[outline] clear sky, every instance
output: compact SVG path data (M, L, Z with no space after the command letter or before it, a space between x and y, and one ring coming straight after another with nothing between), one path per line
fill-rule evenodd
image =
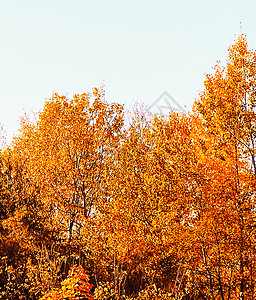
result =
M98 87L105 82L107 101L123 103L128 107L137 102L151 105L162 93L166 91L189 110L203 85L205 74L211 72L218 59L225 63L228 48L240 33L246 33L250 49L256 50L256 1L251 0L210 0L92 0L0 0L0 100L1 104L0 121L3 125L9 141L19 128L20 117L26 113L37 112L43 108L44 100L50 98L54 91L71 98L74 93L91 92L93 87Z

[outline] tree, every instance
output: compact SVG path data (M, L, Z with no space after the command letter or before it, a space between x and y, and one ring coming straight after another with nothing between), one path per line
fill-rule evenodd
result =
M226 234L229 246L232 251L229 255L230 265L230 275L232 279L232 285L228 288L227 299L234 297L241 299L253 298L255 295L254 287L255 283L254 265L255 257L254 242L255 244L255 207L254 202L255 176L256 172L255 165L255 123L256 59L256 52L247 50L247 44L245 36L241 35L236 42L229 50L229 58L226 68L221 68L219 64L215 68L215 73L212 75L207 75L205 82L205 89L201 94L200 100L195 103L195 111L197 111L203 120L208 136L213 137L215 141L214 147L215 155L227 162L229 162L231 174L225 179L229 181L229 188L230 194L227 198L221 199L225 195L224 190L217 199L226 201L221 203L222 208L229 212L231 217L230 221L233 226L227 226L228 230ZM222 300L227 295L223 292ZM221 216L216 219L219 221Z
M14 142L12 150L13 157L20 161L24 167L25 173L29 182L29 188L36 187L38 192L37 200L41 207L37 207L38 213L45 221L44 226L52 236L51 240L46 240L42 234L38 241L33 240L34 262L29 264L31 277L39 290L45 292L58 283L56 276L61 276L61 272L67 275L68 270L72 266L75 256L81 262L83 256L90 257L93 250L90 246L93 242L93 223L97 218L97 211L108 196L105 188L108 184L108 178L110 170L110 166L113 162L113 152L117 146L121 133L123 118L122 106L115 104L106 104L102 90L94 89L93 95L86 94L76 95L70 101L56 94L45 105L35 125L24 119L20 134ZM36 261L37 268L32 268Z
M92 285L88 283L89 279L88 275L86 274L84 270L81 266L76 266L78 267L74 267L70 270L68 278L64 280L61 284L61 288L52 290L40 299L41 300L45 300L49 299L54 300L60 300L64 299L73 300L77 299L94 300L93 296L92 296L90 291L92 287Z

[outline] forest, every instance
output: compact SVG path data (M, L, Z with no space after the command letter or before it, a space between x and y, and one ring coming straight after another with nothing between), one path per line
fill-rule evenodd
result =
M45 103L35 122L25 116L22 120L19 133L9 146L1 147L0 159L0 299L59 300L63 299L114 300L156 300L173 299L178 300L221 299L256 299L256 72L256 51L248 49L246 36L241 34L228 50L228 58L224 66L218 61L212 73L205 76L204 89L196 100L190 113L171 112L168 118L150 115L145 111L136 108L128 117L122 105L106 102L104 88L94 88L91 93L75 94L71 100L56 93Z

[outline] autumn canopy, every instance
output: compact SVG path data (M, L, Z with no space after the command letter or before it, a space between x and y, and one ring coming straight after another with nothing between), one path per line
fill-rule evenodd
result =
M256 299L256 205L255 201L256 181L256 52L248 50L246 37L242 34L228 50L228 59L224 68L219 62L215 67L213 73L206 76L203 90L194 104L193 112L186 114L170 113L169 118L149 117L145 111L136 111L127 119L121 104L110 104L105 100L104 90L95 88L91 94L74 95L72 100L56 94L46 102L35 123L23 118L20 133L13 141L12 145L1 150L0 157L0 299L39 299L43 300L80 299L98 300L121 299L178 299L183 300L196 299Z

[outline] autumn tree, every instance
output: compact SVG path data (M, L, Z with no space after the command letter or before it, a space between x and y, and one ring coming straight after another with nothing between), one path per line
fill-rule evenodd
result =
M205 90L201 93L200 98L195 104L195 109L199 114L207 131L207 135L214 140L211 153L215 152L215 156L224 161L226 166L230 166L230 175L226 177L226 193L223 192L215 199L221 203L220 210L228 212L225 221L230 220L231 226L226 225L226 233L225 240L229 241L226 247L221 250L224 255L228 254L226 260L230 262L229 272L232 283L226 292L221 291L221 299L232 299L235 297L241 299L253 298L255 294L254 288L255 282L254 266L255 256L254 246L255 240L254 188L255 186L255 118L256 52L247 50L247 44L245 36L241 35L238 39L236 43L229 48L229 59L225 68L221 67L219 63L215 68L214 74L206 76L205 85ZM227 264L217 264L218 271L224 266ZM216 211L219 215L215 222L220 221L221 213ZM220 237L216 238L216 242L220 242Z
M38 200L38 191L28 180L25 174L24 167L21 162L14 158L10 149L6 148L0 155L0 210L1 258L1 279L2 295L3 299L7 298L14 299L19 296L21 300L31 296L29 285L27 283L28 261L33 255L33 242L44 239L46 241L53 238L52 234L45 228L44 219L41 213L43 208Z
M102 230L105 234L106 246L112 253L109 263L113 266L112 276L115 287L121 285L127 293L135 293L149 285L156 283L158 288L162 288L173 292L184 284L186 270L181 263L183 249L177 248L179 236L183 236L183 224L192 211L189 205L189 194L191 197L192 191L188 191L195 172L194 169L195 153L191 138L192 127L191 118L187 116L172 113L167 121L157 118L147 121L141 113L133 116L134 120L126 133L123 141L120 145L116 154L113 176L109 179L111 183L110 188L112 192L111 201L101 211L105 226L109 230ZM177 277L178 269L180 273Z
M24 118L20 134L14 142L12 147L13 157L21 162L25 169L26 175L30 182L30 187L36 187L39 201L43 207L37 207L38 212L45 221L44 226L52 236L51 240L47 240L41 233L41 239L35 240L30 238L29 244L34 252L34 256L30 263L30 275L38 289L44 292L50 289L57 283L56 276L66 276L74 261L81 263L84 257L91 257L93 249L89 246L93 243L93 220L97 219L97 206L101 205L102 199L108 197L105 191L105 187L108 183L107 177L110 173L110 167L113 162L113 152L117 146L122 126L122 107L117 104L107 104L104 99L103 91L94 88L93 94L75 95L73 99L69 100L56 94L48 101L39 116L38 122L34 125ZM35 264L40 267L33 267Z
M77 299L94 300L93 296L91 295L91 291L92 285L88 283L89 279L89 277L81 266L72 267L67 278L61 282L61 287L52 290L42 297L40 300L60 300L64 299L73 300Z

